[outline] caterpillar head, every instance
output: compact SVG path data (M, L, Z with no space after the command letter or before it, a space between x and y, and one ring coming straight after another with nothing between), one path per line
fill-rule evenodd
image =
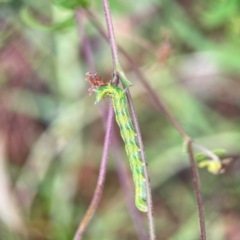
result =
M108 86L103 86L98 88L95 92L96 92L96 99L95 104L98 104L99 103L107 97L111 97L113 96L114 86L110 85L106 85Z
M94 91L96 94L96 99L95 104L97 104L107 97L117 98L118 97L122 97L123 94L124 96L124 92L119 88L111 84L111 80L107 83L104 82L102 78L97 75L97 73L91 74L93 73L87 72L86 74L87 76L86 81L88 81L91 85L91 86L88 90L90 96Z

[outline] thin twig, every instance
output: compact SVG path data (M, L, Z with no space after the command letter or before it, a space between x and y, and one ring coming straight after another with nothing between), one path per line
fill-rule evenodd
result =
M143 163L144 173L146 180L145 185L146 183L146 190L148 210L147 214L148 218L149 228L150 239L153 240L155 239L155 231L153 214L152 209L152 200L151 189L148 172L147 168L147 164L145 155L144 148L142 140L141 133L137 118L133 104L133 102L128 88L126 92L130 110L132 117L135 130L136 130L138 142L140 150L141 158Z
M105 18L107 26L108 37L106 36L111 48L112 57L114 70L114 74L117 75L117 74L120 75L122 83L123 83L124 87L128 87L133 85L132 84L127 78L124 72L121 67L118 56L118 46L116 43L114 29L109 5L108 0L102 0L102 2L104 10Z
M103 3L104 12L108 31L108 39L110 44L112 56L114 71L116 73L117 66L120 65L119 59L118 56L118 51L116 42L115 37L114 29L112 21L110 9L109 5L108 0L102 0L102 5Z
M196 163L194 157L192 146L192 142L190 139L187 145L188 147L188 153L192 171L194 188L196 198L198 209L199 220L200 224L200 228L201 240L206 240L206 236L205 221L203 206L202 198L201 194L201 190L200 185L198 173Z
M106 127L106 131L103 151L101 164L97 183L93 198L89 207L86 213L75 234L74 239L75 240L80 240L88 224L95 212L98 206L101 199L101 196L103 191L106 173L106 169L109 149L110 143L111 132L112 128L114 112L111 104L110 103L108 117ZM78 27L79 36L83 43L85 48L84 48L87 65L89 69L94 70L95 68L94 60L93 60L91 47L87 38L86 37L85 30L82 23L83 19L83 10L81 9L77 9L76 12L76 20Z
M135 63L131 58L126 52L125 50L120 47L119 48L120 52L121 52L130 64L132 68L136 74L138 78L142 84L144 88L149 94L156 105L160 110L164 112L164 113L172 123L175 127L179 133L183 138L184 139L188 139L189 137L188 135L169 110L168 108L163 102L156 94L155 92L149 84L145 77L143 72L139 70L139 69Z
M80 240L82 236L83 233L96 210L99 204L103 190L105 180L106 170L110 141L112 126L113 122L114 112L112 106L110 102L108 117L107 122L107 127L105 136L104 145L103 151L101 164L97 184L92 201L82 221L79 226L77 231L74 237L74 240Z

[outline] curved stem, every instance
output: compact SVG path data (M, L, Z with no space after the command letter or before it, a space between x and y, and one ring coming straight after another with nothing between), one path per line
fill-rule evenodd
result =
M188 153L192 171L194 188L198 209L198 211L200 227L201 240L206 240L206 236L205 221L203 206L202 198L201 194L201 190L200 185L198 173L196 163L194 159L194 156L192 146L192 142L193 141L189 140L187 145L188 147Z
M77 231L74 237L74 240L80 240L88 224L96 210L99 204L103 190L105 179L108 154L110 143L111 132L112 128L114 112L113 109L112 104L110 103L108 116L107 123L106 136L105 134L104 147L102 157L101 165L96 188L94 194L93 198L89 207L82 221L79 226Z
M140 81L144 87L144 89L148 92L152 99L160 110L164 112L164 113L172 123L175 127L176 129L182 137L183 139L187 139L190 138L189 136L182 127L169 110L168 108L156 94L152 88L148 83L143 73L142 73L134 62L125 51L121 48L119 48L121 52L130 64L137 76Z
M128 80L123 71L120 64L118 56L118 48L116 43L114 29L109 5L108 0L102 0L102 2L104 10L105 18L107 26L108 33L107 42L108 40L111 48L114 71L115 74L119 74L124 85L124 87L128 87L132 85L132 83Z
M152 201L151 188L150 184L148 171L147 168L147 164L145 155L144 148L142 140L141 133L137 118L133 104L132 98L130 94L129 89L127 89L126 93L129 105L130 110L132 117L135 130L136 130L138 142L140 150L141 158L143 163L144 173L146 181L146 194L147 198L148 212L147 212L149 228L150 239L153 240L155 239L155 231L153 214L152 207Z
M111 49L112 56L114 68L115 72L118 65L120 65L119 59L118 56L118 52L117 45L116 43L114 30L112 20L110 9L109 5L108 0L102 0L106 22L108 31L108 37Z

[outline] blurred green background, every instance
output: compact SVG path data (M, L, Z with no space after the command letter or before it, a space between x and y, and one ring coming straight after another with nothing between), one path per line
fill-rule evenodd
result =
M109 100L99 106L94 105L94 96L88 97L89 84L85 80L85 73L92 70L86 58L86 45L83 41L84 37L90 45L95 69L106 81L110 80L113 71L110 48L80 6L87 7L97 18L100 24L106 29L101 1L29 0L0 0L0 208L0 239L7 240L23 239L40 240L50 239L67 240L72 238L92 199L99 171L105 133L102 118L102 107L107 108ZM185 130L200 144L210 149L223 148L233 160L223 175L212 175L204 169L199 170L205 211L208 240L240 240L240 176L239 149L240 133L240 2L236 0L205 0L201 1L187 0L119 1L109 0L111 9L117 42L131 57L144 74L157 95L162 99ZM153 209L156 226L157 239L165 240L199 240L199 227L191 174L187 154L182 151L183 140L164 114L158 110L148 93L141 84L126 59L120 54L121 65L134 86L130 88L136 110L144 143L153 195ZM139 239L120 184L114 159L115 153L110 149L107 173L103 196L99 207L82 239L120 240ZM121 159L131 174L123 143L116 128L120 144ZM145 214L141 215L147 230L147 220ZM83 12L80 19L75 16L78 10Z

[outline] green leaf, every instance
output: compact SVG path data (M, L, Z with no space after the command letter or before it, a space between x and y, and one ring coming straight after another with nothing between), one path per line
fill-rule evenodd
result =
M30 12L28 8L23 8L20 13L20 16L23 22L30 27L43 31L58 32L65 30L70 27L74 26L75 22L74 23L74 18L72 15L66 19L60 22L51 24L52 25L44 25L34 18Z
M218 157L222 157L223 156L226 154L226 150L224 149L216 149L212 150L212 153L218 156ZM210 157L203 153L199 153L195 155L195 157L196 161L200 161L205 160L209 158Z
M199 153L195 155L195 160L197 161L201 161L206 159L209 158L206 154L202 153Z
M216 155L220 157L224 156L226 154L226 150L224 149L215 149L211 151Z
M211 3L210 10L207 10L205 9L203 17L203 23L208 27L217 27L225 23L231 18L237 14L238 10L238 0L234 0L230 1L225 0L223 1L218 1L212 4Z
M52 0L54 4L63 8L70 9L74 9L78 7L80 7L87 8L89 5L89 1L85 0Z

